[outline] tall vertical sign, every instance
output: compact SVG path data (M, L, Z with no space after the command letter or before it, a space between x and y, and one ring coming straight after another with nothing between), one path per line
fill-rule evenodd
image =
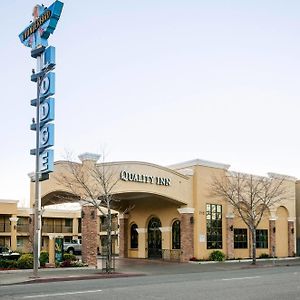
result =
M33 10L33 21L19 35L21 42L26 46L31 48L31 57L36 58L36 70L32 69L31 81L37 82L37 97L31 101L31 105L36 107L36 117L32 119L31 130L36 131L36 147L29 152L36 158L35 175L35 188L34 241L34 276L37 277L39 264L41 217L40 180L41 181L49 178L49 173L53 171L54 165L54 154L51 148L54 144L54 109L55 101L52 96L55 94L55 73L51 72L55 67L55 47L48 45L48 38L54 31L56 27L62 11L63 3L59 1L55 1L52 5L47 8L43 5L36 5Z

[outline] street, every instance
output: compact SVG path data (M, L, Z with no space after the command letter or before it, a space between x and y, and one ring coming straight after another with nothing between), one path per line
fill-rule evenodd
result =
M121 278L60 282L28 284L1 286L0 291L0 299L7 299L109 299L120 299L124 300L129 299L229 299L233 300L238 299L300 299L300 266L277 266L275 267L263 267L253 268L213 270L213 271L173 274L153 275Z

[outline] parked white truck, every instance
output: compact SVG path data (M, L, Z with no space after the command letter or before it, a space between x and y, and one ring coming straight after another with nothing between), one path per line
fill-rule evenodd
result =
M66 253L73 254L77 253L75 254L81 254L81 246L82 248L81 241L79 240L73 240L70 242L64 242L64 252Z

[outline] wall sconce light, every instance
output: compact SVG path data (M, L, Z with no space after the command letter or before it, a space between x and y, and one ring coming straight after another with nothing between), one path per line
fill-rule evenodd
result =
M233 225L232 225L229 227L231 232L232 230L233 232Z
M294 228L291 228L291 233L294 234Z
M276 231L276 227L272 227L274 228L272 229L274 234Z
M14 225L14 230L18 229L17 228L17 225Z
M81 218L84 218L85 215L84 211L81 211Z
M94 219L95 219L95 211L92 211L91 214L91 218Z
M190 218L190 224L194 224L194 217L192 215Z

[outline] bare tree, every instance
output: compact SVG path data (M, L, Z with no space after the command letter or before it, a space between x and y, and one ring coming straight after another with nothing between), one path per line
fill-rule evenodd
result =
M285 178L275 178L263 177L246 174L235 172L228 172L220 178L214 177L211 189L211 195L219 197L223 199L234 208L234 210L247 226L251 234L252 242L252 264L256 264L256 230L264 215L268 210L276 206L280 202L287 198L287 191L285 185L284 187Z
M82 164L80 164L71 160L68 154L67 167L62 172L56 175L56 180L74 195L84 203L94 206L105 218L107 222L106 230L107 232L107 238L106 265L105 270L109 273L113 269L112 264L112 207L116 208L116 204L119 200L114 195L113 191L119 180L116 169L113 168L103 161L106 156L102 155L102 161L99 165L94 161L88 161Z

